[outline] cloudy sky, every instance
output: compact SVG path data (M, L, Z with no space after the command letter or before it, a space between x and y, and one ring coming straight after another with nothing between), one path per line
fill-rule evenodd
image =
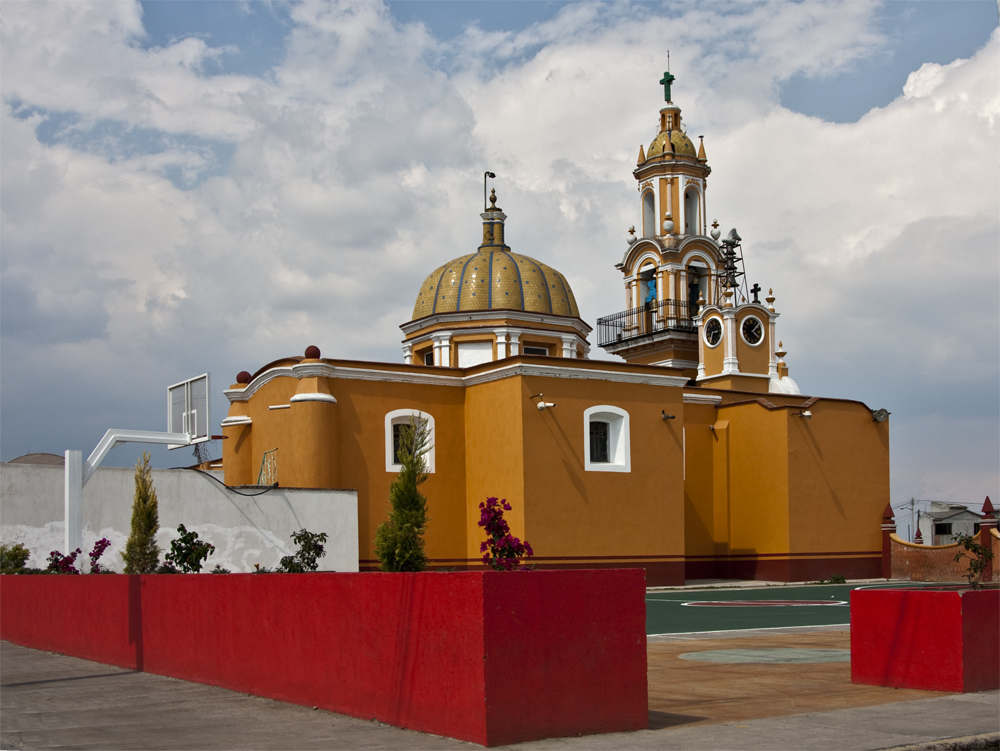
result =
M316 343L327 357L400 361L400 324L409 319L419 283L430 270L479 244L483 170L493 170L511 246L565 272L588 323L619 309L623 296L617 263L640 210L632 172L639 149L654 137L668 49L689 136L703 135L711 167L707 213L743 235L749 281L774 288L791 374L806 394L857 399L892 412L892 501L932 498L980 505L987 494L998 500L1000 452L1000 222L1000 39L996 2L651 3L531 2L33 2L4 2L0 17L2 81L0 313L0 455L92 449L107 427L164 430L166 385L209 370L216 426L228 408L222 393L236 375ZM159 467L190 463L186 450L154 452ZM142 446L112 451L107 463L129 466Z

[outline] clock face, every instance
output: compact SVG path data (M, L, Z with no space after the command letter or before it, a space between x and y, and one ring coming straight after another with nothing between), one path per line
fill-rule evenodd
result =
M711 318L705 325L705 341L711 346L716 346L720 341L722 337L722 325L720 319L716 318Z
M757 319L752 317L747 317L742 324L742 333L744 340L749 344L754 345L759 344L763 337L763 330L761 322Z

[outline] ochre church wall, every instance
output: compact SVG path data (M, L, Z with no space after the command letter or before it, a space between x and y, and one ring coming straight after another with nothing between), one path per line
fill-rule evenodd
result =
M524 377L525 392L542 393L558 406L541 412L525 399L524 416L526 534L540 561L561 565L626 564L629 560L658 568L662 575L674 581L683 580L684 523L682 421L662 419L662 411L682 415L681 390L652 385L583 380ZM587 408L608 404L629 412L631 472L585 471L584 413Z
M337 397L340 410L340 475L342 484L358 489L360 542L362 567L375 565L374 542L376 527L388 516L390 487L398 473L385 471L385 416L392 411L402 409L418 410L433 415L435 423L435 470L419 488L428 500L428 516L432 521L425 536L425 550L429 558L454 561L465 559L466 511L464 485L465 466L464 391L458 387L359 380L332 380L331 391Z
M850 577L878 576L880 571L881 541L879 522L889 495L889 448L888 423L873 422L870 409L855 402L822 399L810 406L813 417L809 420L792 416L797 410L782 410L788 415L789 437L789 484L790 552L802 560L827 560L815 569L801 569L802 578L826 578L834 573Z
M787 552L789 544L787 469L787 429L783 413L772 412L754 402L719 409L720 415L728 421L729 460L728 511L729 522L728 555L734 557L783 554Z
M474 560L481 559L479 544L486 537L478 524L480 517L479 505L489 497L505 499L511 504L512 510L504 514L514 536L524 539L524 507L525 482L524 455L521 440L523 402L527 400L519 377L514 377L474 385L465 389L465 419L467 470L464 486L467 512L464 536L465 557Z
M888 450L885 424L874 423L865 405L834 400L809 401L813 419L799 418L803 397L771 395L766 399L699 388L701 394L721 396L728 404L683 403L684 386L599 375L596 369L647 376L636 367L565 360L560 373L546 374L552 360L524 358L543 370L504 374L491 381L474 381L497 368L489 363L462 371L416 366L409 372L434 373L450 386L410 378L397 383L388 365L385 378L279 375L258 385L248 402L234 401L229 416L247 415L253 424L225 426L224 461L228 485L255 483L264 451L278 449L278 482L284 487L344 487L358 490L359 559L362 569L376 567L373 542L377 525L389 515L388 491L397 474L385 468L386 414L398 409L419 410L435 417L435 469L421 489L428 498L427 554L436 568L480 566L479 504L489 496L505 497L514 508L506 514L512 533L534 545L536 565L565 567L642 565L651 584L678 583L686 577L819 578L819 574L861 575L881 549L876 520L888 498ZM603 404L625 410L629 416L630 472L585 470L584 411ZM291 402L292 396L315 392L334 395L336 404L319 401ZM319 361L339 371L373 369L375 364ZM270 367L295 367L297 360L274 362ZM539 412L539 400L557 404Z
M710 578L715 576L714 559L716 552L713 472L712 459L716 438L711 428L716 419L717 410L714 405L683 404L683 437L685 448L684 489L685 546L688 578Z

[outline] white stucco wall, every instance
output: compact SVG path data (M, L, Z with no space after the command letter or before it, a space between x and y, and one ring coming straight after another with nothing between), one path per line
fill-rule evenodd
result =
M356 490L275 489L253 497L242 496L202 473L190 470L151 470L158 501L160 530L157 540L164 557L181 524L215 546L216 550L208 559L203 570L211 570L217 564L234 572L251 572L256 564L273 569L281 557L293 553L296 548L289 536L302 528L314 533L327 533L326 554L319 562L320 571L359 571L358 511ZM28 567L45 568L50 550L62 550L64 531L63 466L1 463L0 468L0 542L6 544L23 543L31 552ZM99 468L83 490L83 552L79 559L85 560L96 541L104 536L112 543L100 563L119 572L124 568L121 555L131 527L131 509L134 492L134 469ZM261 492L245 489L241 492Z

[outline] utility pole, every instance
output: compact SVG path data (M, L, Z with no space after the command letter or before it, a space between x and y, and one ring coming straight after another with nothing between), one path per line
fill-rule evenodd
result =
M910 541L913 542L916 534L915 507L915 500L912 496L910 500L911 520L911 536Z
M911 522L908 536L909 542L913 542L916 534L916 503L921 502L912 497L907 501L899 504L895 507L902 508L909 508L911 516Z

